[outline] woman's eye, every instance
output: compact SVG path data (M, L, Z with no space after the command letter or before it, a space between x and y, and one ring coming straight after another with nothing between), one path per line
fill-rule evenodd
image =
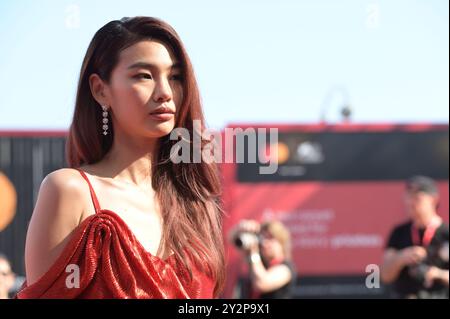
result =
M139 73L141 74L137 74L137 75L133 77L140 79L152 79L152 76L150 74L144 73Z
M183 80L182 79L182 75L180 74L175 74L177 75L172 75L170 78L170 80L179 81Z

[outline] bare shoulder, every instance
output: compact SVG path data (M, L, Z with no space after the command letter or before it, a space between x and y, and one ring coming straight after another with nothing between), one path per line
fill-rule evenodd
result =
M54 171L45 176L41 183L37 201L33 215L38 214L53 215L50 217L57 217L54 215L59 215L70 220L78 220L81 218L82 208L88 187L85 181L76 169L67 168L63 168Z
M81 175L76 169L64 168L52 172L45 177L41 183L37 199L30 222L27 234L25 253L25 260L28 285L31 284L40 278L48 269L58 257L69 240L72 233L79 224L84 212L86 193L88 187Z
M72 215L72 217L77 217L77 221L81 219L78 208L85 205L90 196L89 188L86 182L78 170L70 168L61 168L50 173L45 177L41 183L39 194L46 198L50 199L53 197L53 203L62 205L67 204L74 208L66 212L60 211L66 215Z
M78 170L71 168L61 168L50 173L43 179L42 184L49 182L53 185L62 186L62 190L72 190L76 191L84 180Z

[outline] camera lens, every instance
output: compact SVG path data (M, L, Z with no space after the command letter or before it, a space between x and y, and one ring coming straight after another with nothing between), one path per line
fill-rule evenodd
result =
M234 241L234 245L239 248L242 248L243 244L242 240L241 239L239 235L238 237L236 237Z

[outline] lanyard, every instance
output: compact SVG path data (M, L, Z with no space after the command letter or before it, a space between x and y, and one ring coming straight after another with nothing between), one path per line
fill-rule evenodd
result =
M422 246L427 247L431 242L436 232L436 231L440 226L442 222L440 218L436 217L430 222L426 228L421 242L420 243L420 239L419 230L412 223L411 227L411 236L413 244L413 245L418 246L422 243Z

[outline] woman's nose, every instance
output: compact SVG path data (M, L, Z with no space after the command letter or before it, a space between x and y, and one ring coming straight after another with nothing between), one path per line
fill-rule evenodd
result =
M154 94L153 93L155 102L163 102L170 101L172 98L172 90L168 81L164 80L159 80L161 81L158 81L155 87Z

